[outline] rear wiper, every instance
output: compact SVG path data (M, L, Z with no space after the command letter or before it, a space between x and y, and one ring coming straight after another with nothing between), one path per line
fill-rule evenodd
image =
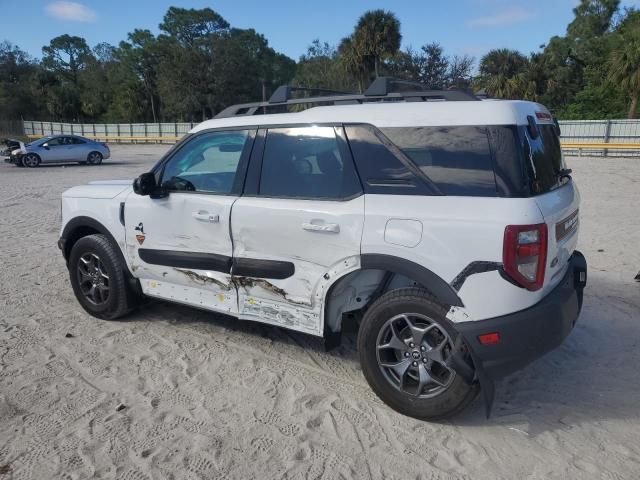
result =
M566 168L564 168L560 170L555 174L557 178L561 180L561 179L566 178L571 179L572 177L571 178L572 169Z

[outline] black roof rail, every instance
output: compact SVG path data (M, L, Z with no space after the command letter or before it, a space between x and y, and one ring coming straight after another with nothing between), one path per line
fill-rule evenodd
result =
M347 95L354 94L351 92L345 92L321 88L311 88L295 86L283 85L276 89L269 99L269 103L283 103L293 98L292 93L295 91L301 91L310 92L315 95L326 93L336 95Z
M233 105L218 113L215 118L224 118L236 116L249 116L262 113L288 113L287 106L296 105L335 105L358 104L389 101L394 102L403 101L407 102L416 101L479 101L478 97L467 91L455 89L445 90L430 90L423 84L387 77L378 77L363 94L355 94L324 89L286 86L278 87L268 102L257 102ZM295 98L291 95L295 91L323 92L331 95Z

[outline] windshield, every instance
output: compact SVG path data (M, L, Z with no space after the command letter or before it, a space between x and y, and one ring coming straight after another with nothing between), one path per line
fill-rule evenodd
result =
M537 124L539 135L536 139L532 139L528 132L526 127L519 127L524 157L525 169L528 173L530 190L532 195L543 194L560 186L569 181L567 177L559 174L566 168L561 149L560 141L554 125L546 124Z
M34 146L39 145L46 142L52 138L51 136L46 136L34 141L27 144L26 146Z

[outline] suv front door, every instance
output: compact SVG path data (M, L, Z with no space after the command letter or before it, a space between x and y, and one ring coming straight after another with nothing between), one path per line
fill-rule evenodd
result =
M127 197L125 208L127 254L131 269L139 279L145 294L219 311L237 313L237 297L235 288L231 282L232 243L230 235L230 218L232 206L241 192L255 131L238 129L225 131L211 131L197 134L173 153L155 172L160 191L160 195L140 196L133 193Z
M322 335L322 302L326 288L339 275L359 266L360 245L364 219L364 199L342 127L324 126L299 126L260 130L254 147L244 195L234 203L231 226L234 243L233 278L238 289L240 318L251 319L317 335Z

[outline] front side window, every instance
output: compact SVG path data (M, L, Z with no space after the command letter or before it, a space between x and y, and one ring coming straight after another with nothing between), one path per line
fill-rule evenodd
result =
M63 138L65 137L55 137L50 139L45 142L49 147L54 146L58 146L63 144Z
M197 136L189 141L172 156L165 165L161 177L160 183L161 187L170 191L193 191L211 193L228 194L232 192L239 169L240 161L246 148L250 147L248 140L250 136L250 130L238 130L236 131L208 132Z
M359 193L360 187L358 179L350 158L345 158L339 146L334 128L322 126L282 128L269 129L266 137L259 191L259 195L271 197L328 199L340 199L347 198Z
M452 127L403 127L381 128L382 132L432 180L445 195L470 196L496 196L496 184L489 141L485 128L473 126L454 126Z

